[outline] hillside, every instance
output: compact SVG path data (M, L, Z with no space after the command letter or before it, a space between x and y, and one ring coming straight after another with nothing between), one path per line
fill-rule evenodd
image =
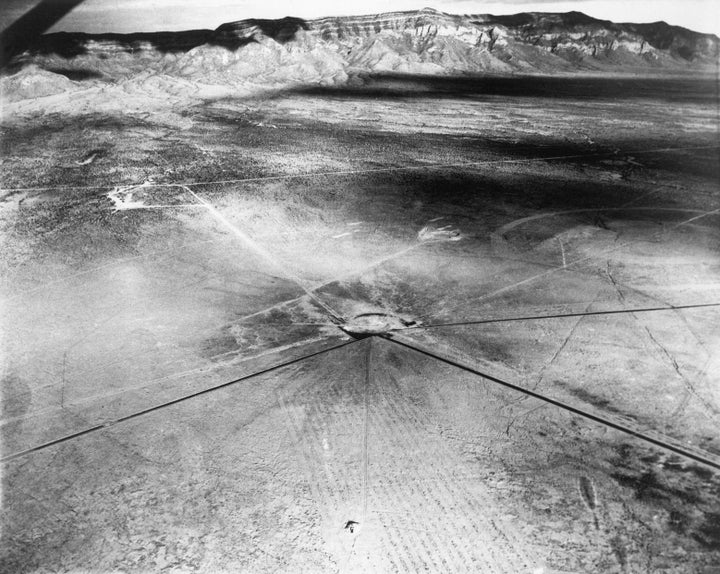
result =
M342 85L368 74L379 73L436 75L495 74L572 74L617 73L650 74L708 72L717 68L720 41L717 36L698 33L661 22L650 24L621 24L598 20L578 12L562 14L526 13L509 16L475 15L451 15L429 9L413 12L399 12L359 17L324 18L308 21L290 17L278 20L246 20L224 24L213 30L126 34L101 34L59 33L42 36L29 50L14 59L11 69L16 75L2 78L2 90L10 101L65 91L71 82L124 83L125 87L143 87L148 81L154 86L197 84L223 86L276 88L291 85Z

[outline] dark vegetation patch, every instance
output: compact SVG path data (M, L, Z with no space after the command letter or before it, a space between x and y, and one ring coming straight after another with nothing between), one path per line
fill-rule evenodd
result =
M4 126L0 129L0 180L5 188L62 187L112 186L127 183L127 178L135 166L128 156L140 155L141 148L134 140L138 137L135 131L156 132L161 128L136 117L130 116L122 118L95 114L74 118L51 114L20 125ZM101 150L99 157L111 160L113 164L97 166L102 162L91 162L88 166L75 163L90 154ZM147 170L146 164L138 158L137 167Z
M714 475L713 471L708 468L700 466L696 464L689 463L676 456L669 457L662 464L663 468L671 471L685 473L691 473L696 475L699 479L706 480L710 480Z
M706 548L716 550L720 549L720 512L707 512L705 516L703 523L699 525L694 534L694 538Z
M295 319L291 313L285 309L277 308L269 311L261 316L258 320L259 323L270 323L278 327L287 326L292 325ZM252 323L252 321L248 321L248 325Z
M711 470L686 461L675 455L653 449L641 449L626 443L621 443L616 448L616 458L610 462L614 471L609 474L621 486L631 489L635 498L654 508L651 512L661 512L672 532L694 540L708 550L716 550L720 548L720 515L716 510L720 502L720 476Z
M109 228L117 227L117 239L124 241L132 239L134 225L128 225L128 218L133 216L138 220L142 219L144 223L158 223L164 216L158 212L143 214L127 212L119 216L112 211L110 202L105 194L83 191L66 191L51 198L43 197L26 207L21 203L15 223L14 230L17 234L41 238L50 241L61 241L65 234L73 236L96 227Z
M27 205L18 216L17 232L23 235L35 229L48 245L75 226L80 230L101 229L108 235L118 226L117 243L132 243L132 227L164 216L159 213L127 213L111 218L112 209L104 194L114 186L154 179L158 182L203 181L280 175L291 171L322 170L323 157L347 163L354 170L420 165L420 161L437 163L468 162L468 168L434 169L302 177L277 192L294 194L321 209L344 202L364 221L381 222L384 212L400 206L415 225L435 211L461 214L465 227L488 227L504 217L523 217L539 210L614 207L639 199L650 190L634 182L606 182L582 171L590 159L505 166L481 162L508 159L532 159L561 155L581 155L598 151L595 145L568 142L559 134L550 138L532 135L517 141L498 135L471 134L463 138L431 133L405 134L306 122L271 130L258 124L276 120L260 111L242 113L213 105L192 108L194 127L180 131L137 116L105 116L96 114L72 118L55 115L37 117L22 125L2 126L0 136L0 177L6 187L97 185L101 189L83 192L53 191L60 200L51 208L49 204ZM662 170L672 169L679 179L687 172L706 173L710 177L715 171L711 151L686 155L667 154L654 159ZM248 184L217 185L218 193L249 193ZM617 146L641 149L653 143L641 139L617 141ZM75 165L90 153L108 150L86 165ZM289 159L286 167L266 159L268 153ZM268 192L267 181L256 184L258 197ZM302 163L306 157L318 158L309 169ZM607 140L600 151L613 149L613 140ZM202 186L204 193L213 193L213 186ZM696 172L698 164L704 164L705 172Z
M669 513L668 524L672 531L682 535L686 534L693 521L691 517L685 513L678 510L671 510Z
M362 281L357 281L353 282L347 281L334 281L324 286L317 292L320 294L326 294L336 298L352 301L365 302L378 307L382 305L379 293L372 283L366 283Z
M636 498L643 500L653 499L656 500L664 500L673 497L688 503L694 503L700 501L696 492L677 489L671 487L662 481L656 472L650 470L637 475L618 473L610 474L616 481L623 486L631 488L634 490Z
M240 351L240 347L236 338L236 337L227 331L224 332L206 339L201 348L201 354L204 358L211 359L215 359L219 355L236 351Z
M24 415L27 411L31 402L31 388L28 383L15 373L12 372L5 375L0 381L0 393L2 400L0 403L0 412L3 418L19 417Z
M11 246L20 241L31 247L35 264L51 257L58 257L70 268L78 267L93 261L105 261L113 258L139 255L138 247L149 229L168 231L168 226L178 226L166 214L158 210L129 211L116 213L105 193L83 190L75 191L68 190L42 195L35 201L21 201L11 224L4 230ZM3 257L9 265L21 265L29 262L22 259L14 262L12 250L5 250Z
M346 195L364 199L355 203L360 217L366 218L390 198L396 206L405 209L409 216L420 222L426 213L460 213L467 223L490 221L508 209L519 215L530 214L539 209L573 209L594 208L601 204L608 207L620 205L642 190L619 185L588 181L583 184L562 182L536 172L513 173L496 170L448 170L430 168L417 171L358 174L351 177L332 180Z
M564 381L557 381L557 384L569 392L569 393L585 402L601 409L602 410L624 415L625 413L613 405L611 401L582 388L576 387Z
M429 163L467 162L469 167L440 170L423 169L392 173L360 174L346 179L326 179L322 184L351 182L356 186L398 185L408 189L406 196L420 195L419 201L460 203L470 199L485 206L498 201L519 204L530 209L617 206L634 200L648 190L632 182L608 182L591 175L581 176L584 166L603 159L583 157L598 151L596 146L553 138L530 136L519 142L487 135L459 139L441 134L408 134L372 131L305 122L270 130L261 124L277 120L257 111L243 112L209 106L192 108L193 129L163 137L164 128L137 117L91 116L76 118L48 117L23 127L4 127L0 143L5 158L0 172L7 187L138 183L151 176L158 182L207 181L274 176L293 169L302 173L305 156L326 157L351 162L353 170L420 165L419 160ZM705 150L689 154L666 154L653 159L661 169L712 177L720 172ZM87 148L105 147L111 141L114 147L107 160L113 161L110 169L96 169L94 163L79 170L74 164L80 144ZM492 166L494 159L522 160L575 155L561 162ZM263 160L266 154L286 155L290 168L280 168ZM617 147L646 148L655 144L640 140L618 142ZM43 162L32 161L32 169L26 169L21 160L38 156L38 150L45 150ZM568 167L576 171L573 178L558 178L558 170ZM607 141L600 151L609 151L614 145ZM159 137L142 136L156 131ZM307 171L323 171L316 166Z

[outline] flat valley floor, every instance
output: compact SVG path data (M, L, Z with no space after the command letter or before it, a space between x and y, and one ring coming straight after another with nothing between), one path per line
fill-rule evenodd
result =
M169 95L162 104L133 100L126 110L100 105L96 91L67 102L56 96L10 109L3 120L0 211L2 299L2 495L0 572L523 572L712 573L720 562L720 165L717 83L699 80L510 78L477 80L387 77L350 89L285 89L250 98L191 99Z

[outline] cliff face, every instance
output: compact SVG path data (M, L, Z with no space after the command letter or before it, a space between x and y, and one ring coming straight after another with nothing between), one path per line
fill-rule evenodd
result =
M84 70L109 79L127 79L138 74L155 74L216 83L277 85L291 83L342 84L354 75L377 72L436 74L481 73L565 73L712 70L717 66L720 40L714 35L701 34L661 22L652 24L619 24L595 19L578 12L562 14L526 13L509 16L475 15L451 15L428 9L417 12L399 12L360 17L326 18L308 21L295 18L276 20L247 20L224 24L215 30L132 34L51 34L42 37L30 50L16 59L17 66L29 64L70 77L73 71Z
M579 12L561 14L525 13L511 16L483 16L479 21L504 27L515 40L530 45L537 46L555 53L571 50L575 50L582 54L597 57L622 49L637 55L649 54L651 58L663 55L690 62L705 61L712 62L718 58L718 37L711 35L698 33L662 22L647 24L617 24L609 21L597 20Z

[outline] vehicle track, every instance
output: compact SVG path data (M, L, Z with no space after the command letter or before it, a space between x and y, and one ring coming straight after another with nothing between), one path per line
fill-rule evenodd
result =
M227 219L218 209L197 194L188 187L181 186L193 196L199 203L207 208L208 212L218 221L228 229L251 251L264 260L280 272L280 274L294 283L314 302L326 311L329 316L334 319L340 324L344 323L343 317L319 297L315 289L311 289L301 279L288 269L272 254L256 242L246 233Z
M579 264L612 253L621 249L632 245L631 241L623 241L589 255L583 256L568 262L565 266L551 268L539 273L527 277L514 283L509 284L484 294L474 299L471 303L476 304L495 297L517 288L566 270ZM668 230L678 229L702 218L708 217L713 215L720 214L720 208L702 212L695 216L677 223L669 227ZM455 306L445 310L445 312L453 312L461 306ZM662 231L655 233L652 239L656 239L667 229ZM695 213L697 210L684 210L680 209L675 211L683 212L688 211ZM424 319L430 315L422 315L417 318L420 320ZM463 306L467 305L466 301Z
M342 571L362 570L361 566L370 564L373 571L432 571L513 573L530 571L527 544L514 526L498 513L500 506L487 486L473 478L465 459L448 446L426 406L409 398L403 376L384 360L385 349L371 350L380 340L365 339L363 355L350 360L351 369L365 369L365 373L336 373L332 381L320 373L320 384L306 387L283 399L287 412L295 413L290 422L300 450L299 455L324 520L326 536ZM353 541L338 527L343 520L357 519L363 516Z
M355 343L355 340L343 342L334 346L289 360L227 382L217 385L141 410L110 421L105 422L24 450L13 453L0 459L0 463L8 462L57 445L116 425L154 412L179 403L219 390L249 379L260 376L329 352Z
M376 492L377 502L397 500L408 517L422 515L423 528L444 540L443 548L435 554L453 565L451 571L468 564L475 564L480 571L517 572L526 571L529 561L525 553L526 544L511 525L493 511L498 505L485 485L473 479L467 470L465 461L456 455L439 433L437 424L420 402L408 400L408 390L389 370L384 374L385 380L378 389L382 398L382 408L377 409L373 423L380 437L385 437L386 448L380 448L381 452L405 452L407 456L394 460L389 456L381 474L398 476L398 480L388 480L389 491L400 490L392 494L382 496ZM406 467L413 472L408 474Z
M661 148L623 151L619 150L611 150L599 152L530 158L495 160L483 160L472 162L433 163L409 166L394 166L383 168L375 168L307 173L289 174L220 180L170 183L155 184L158 186L200 186L250 182L287 180L309 178L323 176L336 176L420 170L431 169L469 167L499 164L515 164L534 163L567 159L580 159L590 157L597 157L614 156L619 153L625 155L634 154L672 153L678 151L690 151L718 149L720 146L695 146L676 148ZM98 185L94 186L48 186L5 188L0 188L0 199L8 195L21 192L36 191L69 190L102 190L114 187L111 185ZM143 184L125 184L130 187L139 187Z
M480 371L475 368L456 359L442 355L427 349L414 341L410 341L395 334L384 334L382 338L426 356L434 358L442 362L479 376L490 381L515 390L526 395L536 398L587 419L630 435L661 448L675 453L716 469L720 471L720 460L709 453L679 444L662 433L642 431L632 427L627 421L614 420L615 417L605 416L599 416L571 405L498 378Z
M670 305L663 307L652 307L640 308L620 309L597 311L586 311L574 313L566 313L515 317L493 318L481 320L442 323L422 325L415 325L399 328L390 329L389 331L394 332L414 330L425 330L446 327L478 325L511 322L565 318L605 315L657 312L664 311L675 311L689 309L720 307L720 303L709 303L685 305Z

